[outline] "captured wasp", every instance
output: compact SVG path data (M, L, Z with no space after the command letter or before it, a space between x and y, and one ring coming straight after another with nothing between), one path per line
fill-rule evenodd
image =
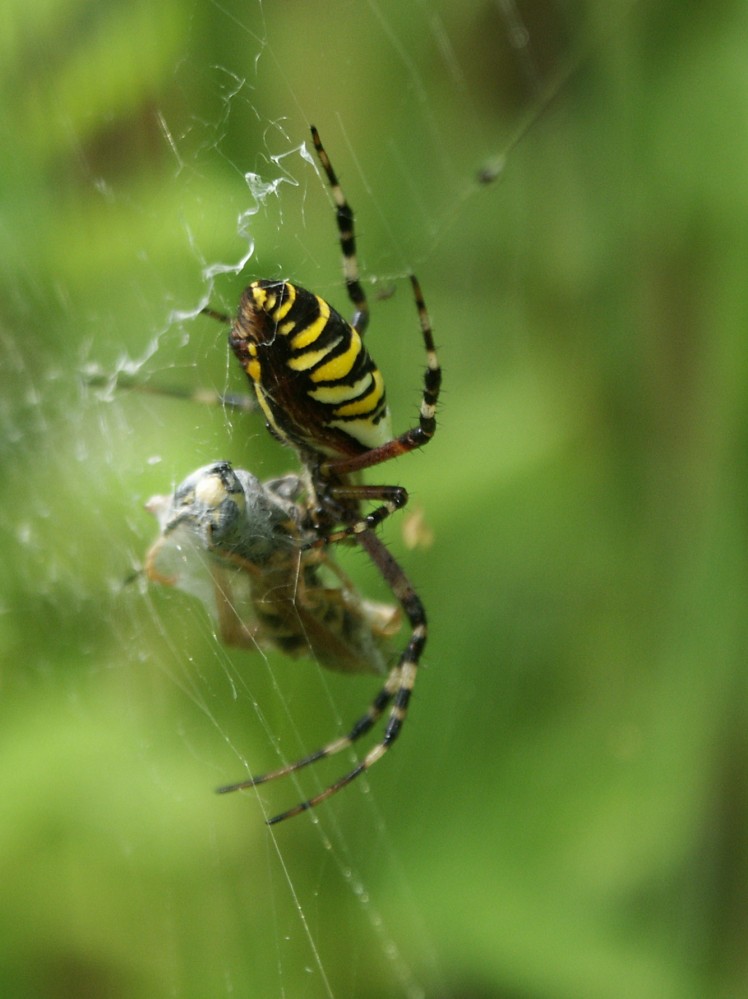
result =
M298 476L289 475L262 483L252 474L221 460L194 471L169 495L152 497L145 507L159 520L160 534L145 556L144 573L150 581L180 589L202 599L214 611L222 641L228 645L251 649L275 648L292 657L311 656L325 668L350 673L387 673L395 657L390 640L400 628L399 609L362 598L353 585L323 549L308 546L317 534L307 523L307 509L299 501L304 488Z

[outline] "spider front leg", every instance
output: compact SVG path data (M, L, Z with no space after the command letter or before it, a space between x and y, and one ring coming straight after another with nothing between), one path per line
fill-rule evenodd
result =
M218 793L226 793L242 789L252 788L295 772L315 762L345 750L367 733L390 706L387 723L381 740L372 747L357 765L318 794L267 820L267 825L273 825L313 808L341 790L368 770L388 752L399 735L404 724L416 679L418 667L427 640L427 621L424 607L405 573L377 535L368 530L356 538L365 549L403 608L411 628L411 635L398 663L391 671L385 683L372 702L366 712L354 725L348 733L300 759L276 770L249 780L219 788Z
M293 762L259 776L217 788L217 793L229 793L239 790L250 789L296 772L319 760L335 755L349 747L368 732L376 723L386 709L398 689L400 669L399 665L391 670L386 681L369 706L365 714L357 720L346 735L333 740L316 750ZM291 815L285 813L270 820L267 824L272 824ZM294 814L305 809L298 807L293 810Z
M336 501L355 501L357 507L361 501L382 500L381 505L359 519L353 521L340 530L321 533L317 539L303 545L304 549L320 548L330 543L336 543L348 538L373 530L388 517L406 505L408 501L408 492L401 486L357 485L346 484L331 485L326 493Z

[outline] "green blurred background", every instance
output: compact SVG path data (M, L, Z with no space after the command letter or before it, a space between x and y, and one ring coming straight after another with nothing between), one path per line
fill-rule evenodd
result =
M391 2L6 0L0 22L1 458L2 606L0 995L18 997L400 997L548 999L748 996L746 782L746 384L748 296L748 6L732 3ZM216 798L211 788L314 747L357 717L375 687L369 679L323 675L315 665L221 649L205 611L184 595L127 583L155 532L142 504L206 461L226 457L264 477L295 466L255 419L142 393L92 390L78 376L85 364L133 371L149 384L241 389L221 328L193 313L207 300L230 311L249 276L290 276L346 309L328 191L299 149L316 123L355 208L373 315L368 344L385 374L397 429L415 419L423 360L406 273L417 270L432 314L446 377L439 433L430 447L368 478L405 484L436 538L430 548L407 549L394 519L383 532L414 578L431 614L431 638L405 735L385 762L314 814L267 831L256 795ZM340 773L341 762L262 791L270 814ZM367 594L387 597L363 558L341 555ZM249 171L273 187L256 198L242 176ZM475 181L506 157L495 183Z

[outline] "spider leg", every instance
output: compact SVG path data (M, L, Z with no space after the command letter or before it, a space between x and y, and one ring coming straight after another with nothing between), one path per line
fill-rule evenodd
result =
M404 488L395 486L364 486L351 484L345 480L349 473L372 467L427 444L436 432L436 412L441 384L441 370L434 342L430 321L419 283L415 275L410 276L427 358L418 425L382 445L358 455L335 459L327 459L320 464L319 475L323 481L339 477L344 481L330 487L329 492L336 499L383 500L382 504L373 511L342 529L311 543L306 547L317 547L329 542L336 542L352 536L360 536L376 527L385 519L408 502L408 494Z
M388 517L406 505L408 501L408 492L401 486L360 485L347 483L331 487L328 493L338 500L354 500L358 501L375 500L383 500L382 504L369 513L340 530L325 534L315 540L302 545L302 550L316 549L373 530Z
M108 374L101 370L96 369L83 373L85 384L94 388L105 387L136 392L142 394L161 396L212 406L220 406L225 409L252 412L259 408L255 397L239 393L222 393L209 389L194 389L157 384L147 381L139 381L137 377L124 371Z
M343 272L348 295L356 310L351 324L362 336L365 332L369 321L369 309L365 294L360 282L355 243L354 213L343 192L327 153L322 145L317 129L311 125L311 133L316 153L328 180L336 207L336 217L343 260Z
M415 275L410 277L427 357L427 365L425 370L418 426L411 428L387 443L354 456L327 460L321 464L322 475L344 475L380 464L415 449L425 446L432 438L436 430L436 410L441 384L441 370L434 342L432 328L419 283Z
M295 761L277 769L250 779L217 788L217 793L229 793L237 790L250 789L296 772L317 761L336 754L346 749L369 731L377 722L393 698L399 686L399 677L400 669L399 665L392 669L385 683L372 701L365 714L358 719L347 735L341 737Z
M341 790L364 773L384 756L396 740L404 724L416 678L419 662L427 639L427 625L425 609L404 572L377 535L369 531L358 536L358 541L366 550L402 606L411 626L411 635L397 665L391 672L385 684L366 713L346 736L292 764L250 781L217 789L222 793L246 787L252 787L292 772L346 748L369 730L391 703L390 711L382 739L371 748L357 765L318 794L267 820L267 825L273 825L313 808Z
M233 321L231 317L227 314L217 310L215 310L208 306L201 308L200 313L210 317L225 325L230 325Z

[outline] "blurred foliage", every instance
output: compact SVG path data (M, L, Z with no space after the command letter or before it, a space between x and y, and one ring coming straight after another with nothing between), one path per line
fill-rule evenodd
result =
M6 0L0 26L0 351L2 754L0 993L18 997L391 996L636 999L747 994L748 909L746 652L746 423L748 8L743 4L538 2L395 4L47 0ZM210 788L277 759L313 747L362 710L372 684L219 648L206 615L185 597L126 584L155 530L141 504L208 460L227 458L270 476L293 464L256 421L142 393L93 391L78 378L86 363L134 370L148 382L238 388L221 329L194 314L206 300L230 310L248 276L287 274L343 305L329 196L298 148L316 123L358 213L362 260L372 283L371 350L385 372L397 427L414 418L422 359L405 273L417 270L436 326L446 378L439 434L429 449L382 472L407 486L436 537L431 549L407 551L394 522L384 532L422 591L433 624L428 654L404 738L364 785L270 834L253 795L218 800ZM264 792L270 811L296 801L292 783ZM348 560L367 592L383 592L362 558ZM242 174L280 183L256 200ZM252 240L255 253L243 274L232 271Z

